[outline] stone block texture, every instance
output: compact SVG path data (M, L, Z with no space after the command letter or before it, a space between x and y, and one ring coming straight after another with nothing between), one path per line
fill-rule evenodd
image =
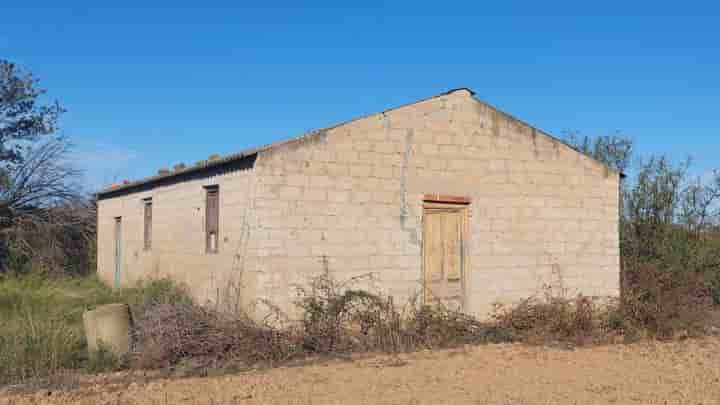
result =
M619 295L619 174L546 134L474 98L470 91L462 89L348 122L258 150L252 167L187 180L165 181L156 186L98 199L98 274L111 284L115 276L115 218L122 217L121 284L145 278L168 276L188 286L197 300L224 307L242 308L255 316L262 316L271 304L292 315L298 286L326 270L339 280L372 273L372 285L400 302L422 293L423 196L429 194L469 198L468 272L465 276L465 311L483 318L490 314L495 303L509 304L538 293L544 286L561 284L570 292L598 298ZM220 196L218 253L205 253L205 188L217 184ZM152 248L143 248L143 198L153 199Z

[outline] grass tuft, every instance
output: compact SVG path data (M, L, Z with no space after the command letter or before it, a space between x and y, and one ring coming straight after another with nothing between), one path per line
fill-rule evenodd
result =
M113 290L98 280L96 276L74 277L56 277L30 273L22 275L8 274L0 275L0 385L42 379L69 370L87 370L92 372L118 368L118 362L106 353L101 353L93 359L89 358L82 321L83 312L101 305L118 302L129 303L133 314L141 314L150 306L162 303L177 302L190 302L189 295L169 280L159 280L139 283L131 288Z

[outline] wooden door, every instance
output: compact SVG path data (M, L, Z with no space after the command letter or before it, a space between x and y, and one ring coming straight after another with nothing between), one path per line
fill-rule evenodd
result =
M423 224L424 231L423 240L423 258L424 300L426 304L440 303L456 309L463 309L465 300L465 275L467 262L465 249L466 241L466 206L455 204L428 204L424 207Z

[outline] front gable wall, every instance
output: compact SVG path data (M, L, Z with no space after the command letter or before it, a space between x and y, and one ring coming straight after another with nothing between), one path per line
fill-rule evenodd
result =
M456 92L360 119L260 153L256 164L257 190L255 205L257 228L246 253L253 258L247 270L255 275L257 295L284 308L292 308L293 286L326 269L339 279L373 273L375 285L394 297L405 298L419 294L422 281L422 207L424 194L457 196L470 198L469 265L466 288L466 311L485 317L495 302L510 303L538 292L546 284L562 284L566 288L592 296L617 296L619 275L618 208L618 174L560 142L474 99L468 91Z

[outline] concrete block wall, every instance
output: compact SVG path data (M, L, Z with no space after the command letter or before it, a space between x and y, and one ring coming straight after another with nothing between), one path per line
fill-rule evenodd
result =
M422 207L424 193L471 197L470 269L467 292L467 311L485 317L496 303L511 303L538 292L543 285L561 280L568 290L592 296L616 296L619 291L618 193L619 174L563 144L473 98L469 92L463 90L344 124L295 142L260 153L256 164L258 233L248 253L256 255L257 294L284 308L291 308L293 286L326 267L340 280L373 272L377 285L387 293L403 299L419 293L421 285Z
M98 203L98 274L106 283L113 284L115 271L114 222L116 217L122 217L122 240L121 285L131 285L140 280L153 278L170 277L189 287L194 297L201 303L220 303L229 305L235 300L226 298L230 295L234 298L240 295L235 290L243 286L252 287L252 283L242 283L242 252L247 244L249 230L254 224L252 206L254 188L254 172L250 170L239 170L215 176L158 187L145 191L107 199L101 199ZM220 212L219 249L217 253L207 253L205 237L205 187L209 185L218 185L220 190ZM144 249L144 198L153 197L152 248ZM249 300L253 294L248 290L244 290L242 296ZM246 300L242 303L247 307L251 303Z
M154 200L153 252L142 252L142 194L133 194L99 202L99 273L112 280L112 220L122 212L128 238L124 273L129 281L145 274L169 274L189 284L199 300L217 301L229 280L242 286L241 301L247 310L259 317L267 308L252 304L264 300L292 314L297 287L327 269L339 280L373 273L374 281L363 286L381 289L401 301L420 293L422 282L422 206L425 193L470 197L470 272L467 276L466 311L484 318L496 303L511 303L538 292L544 284L562 282L570 292L603 297L619 294L618 174L554 139L476 100L467 90L460 90L333 127L259 152L254 169L198 181L175 184L150 191ZM221 247L219 255L204 254L204 184L220 184Z

